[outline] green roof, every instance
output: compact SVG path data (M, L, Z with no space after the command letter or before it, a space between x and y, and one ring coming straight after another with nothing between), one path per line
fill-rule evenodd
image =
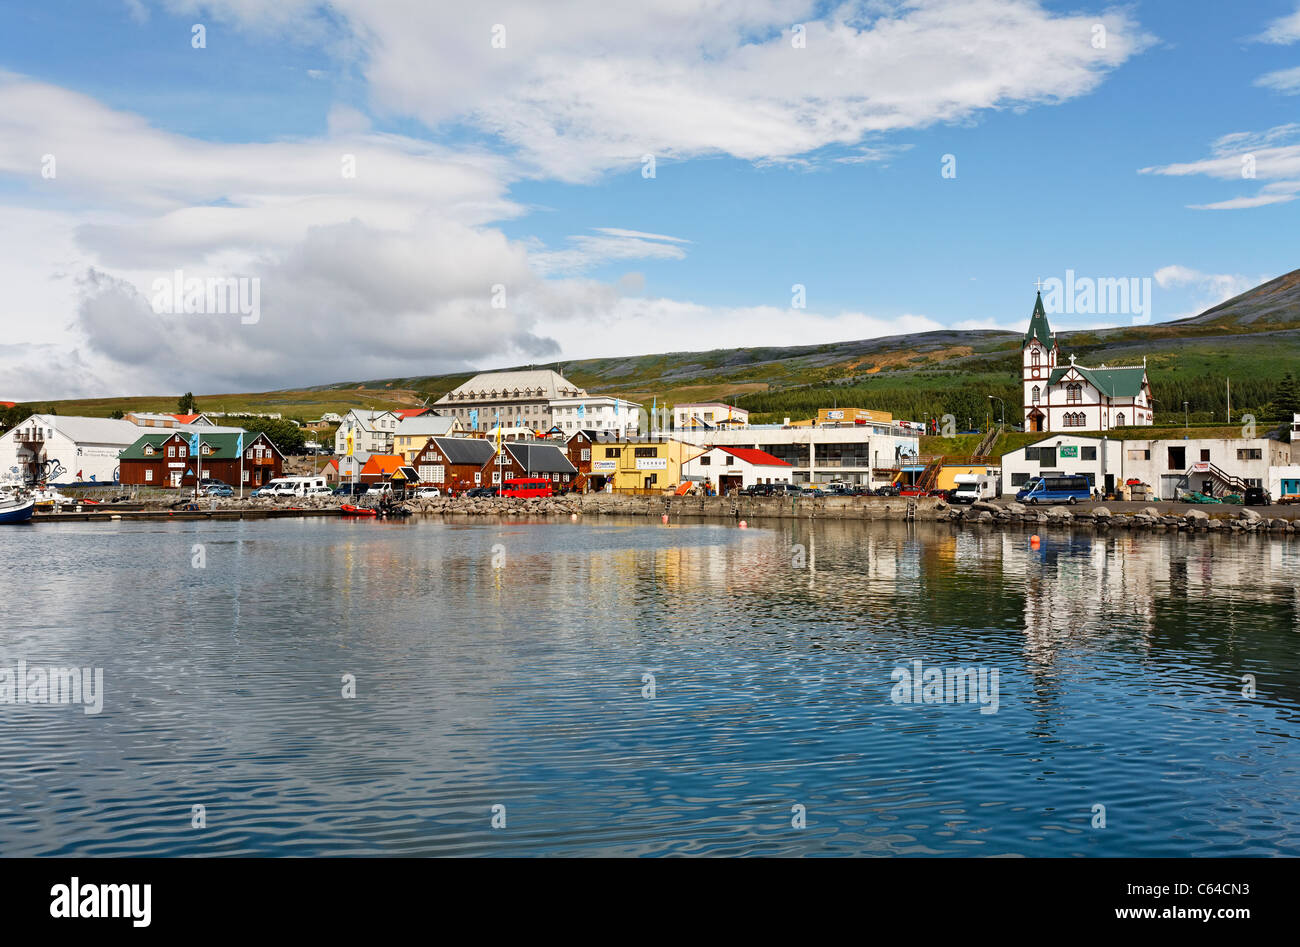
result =
M145 434L119 454L121 460L138 460L153 459L158 455L146 456L144 450L147 445L154 447L156 452L162 444L179 433L188 443L191 432L170 429ZM201 456L206 460L236 460L240 456L237 452L239 433L199 433L200 443L209 446L213 452ZM245 447L251 446L260 434L256 432L245 432Z
M1064 375L1073 369L1094 386L1103 395L1114 398L1134 398L1141 392L1147 371L1142 367L1104 368L1093 369L1074 364L1055 367L1049 378L1049 384L1057 384Z
M1050 329L1041 298L1041 291L1036 296L1034 308L1029 326L1022 343L1022 349L1029 344L1031 340L1036 338L1046 348L1050 350L1054 345Z

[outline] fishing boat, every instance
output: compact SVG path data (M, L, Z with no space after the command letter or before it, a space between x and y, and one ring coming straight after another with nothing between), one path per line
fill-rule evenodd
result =
M35 499L15 491L0 491L0 524L9 524L26 522L31 519L35 508Z
M377 515L377 510L370 508L357 506L352 504L343 504L340 508L343 515L348 516L365 516L372 517Z

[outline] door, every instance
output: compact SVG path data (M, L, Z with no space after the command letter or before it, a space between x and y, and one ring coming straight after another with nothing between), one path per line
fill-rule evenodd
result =
M171 471L169 474L169 485L172 487L180 487L182 484L183 471Z

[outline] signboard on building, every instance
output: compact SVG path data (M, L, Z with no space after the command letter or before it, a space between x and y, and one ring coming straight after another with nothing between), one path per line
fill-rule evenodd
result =
M612 472L617 470L617 460L593 460L591 465L593 472Z
M667 458L636 458L636 470L667 470Z
M1059 457L1063 459L1066 458L1078 458L1079 454L1079 450L1077 445L1062 445L1059 449Z

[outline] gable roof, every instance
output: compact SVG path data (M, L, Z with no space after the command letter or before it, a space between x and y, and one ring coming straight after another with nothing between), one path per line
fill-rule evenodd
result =
M400 419L407 419L419 417L429 413L430 409L421 407L412 409L396 409L391 412Z
M1135 398L1142 390L1146 377L1145 367L1089 368L1076 364L1055 367L1049 378L1048 384L1057 384L1070 370L1075 370L1105 396L1116 398Z
M759 449L749 448L737 448L716 446L716 449L737 457L748 464L759 466L771 466L792 467L793 465L774 456L769 453Z
M529 473L577 473L576 469L559 447L550 444L514 443L506 442L503 448Z
M470 438L432 437L432 441L448 462L454 465L467 464L481 467L496 453L492 443L486 439Z
M50 428L80 444L95 444L129 446L140 436L141 428L128 420L61 415L50 415L34 414L13 427L18 428L31 427L34 420L35 426Z
M389 477L405 464L404 458L398 455L371 454L361 471L361 475L380 475Z
M1037 295L1030 322L1022 343L1022 349L1030 344L1031 340L1036 339L1047 349L1053 349L1054 343L1042 301L1040 291Z
M160 430L143 435L119 454L120 460L151 460L156 458L143 452L147 444L156 450L169 439L178 438L187 443L195 432L172 429ZM200 445L211 446L212 453L201 456L204 461L223 460L238 460L239 432L208 433L199 430ZM259 440L277 453L281 453L263 433L245 432L244 447L245 451Z

